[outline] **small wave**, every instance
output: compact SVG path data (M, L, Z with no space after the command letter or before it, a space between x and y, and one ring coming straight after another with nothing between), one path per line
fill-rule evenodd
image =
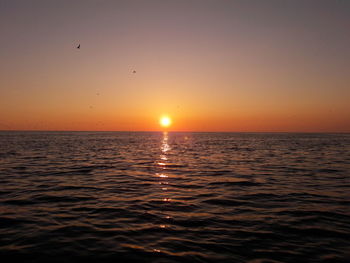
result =
M213 185L214 186L218 185L227 186L258 186L262 183L260 183L249 181L217 181L209 183L209 185Z
M1 217L0 215L0 228L5 228L22 225L25 224L34 224L37 222L30 220L21 218L5 217Z
M67 196L61 195L63 196L49 195L38 195L40 196L36 196L33 198L31 200L36 203L70 203L74 202L77 203L89 200L91 200L94 198L83 196Z
M205 200L201 202L203 203L215 205L234 206L244 206L249 204L247 202L237 201L225 199L207 199L209 200Z

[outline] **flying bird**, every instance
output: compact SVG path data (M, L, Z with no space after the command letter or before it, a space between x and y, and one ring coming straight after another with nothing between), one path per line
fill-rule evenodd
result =
M132 74L133 72L135 75L136 71L137 70L133 70Z
M80 49L80 43L77 47L77 49Z

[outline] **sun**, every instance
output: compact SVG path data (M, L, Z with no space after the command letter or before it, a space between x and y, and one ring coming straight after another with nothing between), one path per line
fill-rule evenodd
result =
M160 119L160 125L165 128L170 126L172 122L170 117L166 116L162 116Z

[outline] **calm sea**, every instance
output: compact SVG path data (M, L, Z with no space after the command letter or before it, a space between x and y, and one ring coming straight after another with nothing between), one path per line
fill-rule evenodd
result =
M286 134L212 133L142 133L120 132L0 132L0 258L14 260L19 259L23 262L84 262L88 261L105 262L350 262L350 134Z

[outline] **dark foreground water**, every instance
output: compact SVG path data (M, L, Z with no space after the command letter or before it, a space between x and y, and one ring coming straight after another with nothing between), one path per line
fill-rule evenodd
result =
M225 133L108 133L72 132L0 132L0 258L10 260L20 259L27 262L221 262L350 262L350 134L247 134Z

